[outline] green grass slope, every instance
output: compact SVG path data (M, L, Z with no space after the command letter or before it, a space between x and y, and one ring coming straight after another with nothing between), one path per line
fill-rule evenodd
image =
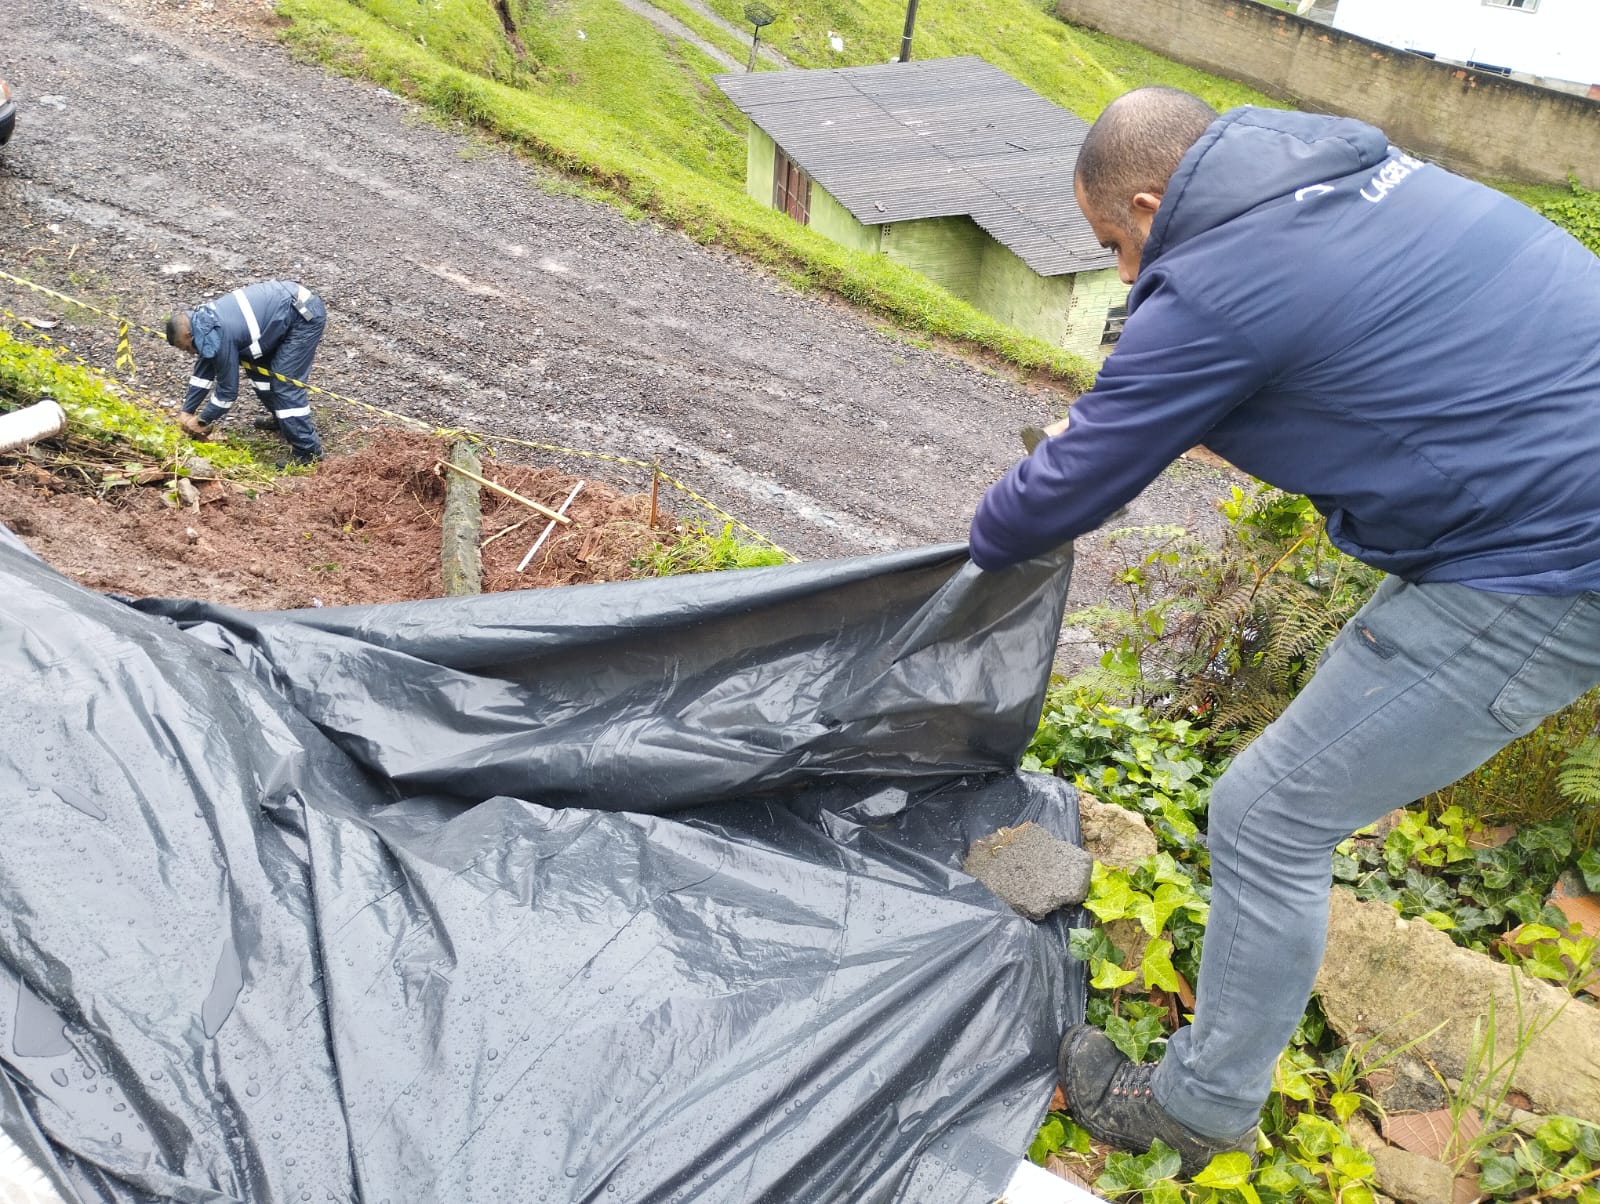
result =
M1110 101L1130 88L1161 83L1191 91L1222 110L1244 104L1273 105L1277 102L1244 85L1183 66L1138 46L1067 25L1053 16L1051 8L1024 0L963 0L962 3L920 4L912 50L912 58L925 59L976 54L1086 120L1093 120ZM904 0L797 0L771 6L781 14L763 33L763 39L802 67L852 66L885 62L898 54L906 6ZM706 0L713 9L732 22L742 22L743 0ZM832 51L828 34L836 33L844 39L844 52Z
M1093 367L1081 358L996 322L917 274L877 256L846 250L744 196L745 121L712 81L721 68L700 50L669 37L617 0L279 0L279 11L293 20L284 37L306 55L415 97L441 116L466 120L585 182L599 195L677 227L701 242L722 244L768 266L798 287L827 289L916 332L983 349L1080 390L1092 382ZM1085 119L1093 119L1112 98L1134 87L1159 82L1193 91L1219 108L1274 102L1243 85L1181 66L1139 47L1068 26L1032 0L968 0L922 7L913 48L916 58L977 54ZM898 51L905 0L794 0L762 37L802 67L885 62ZM661 0L661 6L728 54L742 54L739 42L682 0ZM1588 199L1545 191L1526 198L1555 217ZM724 18L742 24L743 0L708 0ZM833 33L845 40L842 53L830 48Z
M722 68L696 49L668 36L615 0L506 0L517 41L512 44L493 0L280 0L279 10L294 21L285 37L309 56L414 96L442 116L465 119L582 178L625 206L676 225L698 240L726 245L766 264L800 287L825 288L918 332L986 349L1017 365L1083 388L1092 380L1093 367L1069 353L1004 326L915 274L876 256L845 250L744 196L745 121L711 80ZM1192 88L1220 106L1267 100L1247 88L1172 64L1134 46L1071 29L1024 0L982 0L925 12L915 49L920 57L978 53L1088 119L1120 92L1150 81ZM787 9L765 37L802 65L856 64L886 60L897 47L904 12L897 0L816 5ZM728 53L740 52L738 42L676 0L661 5ZM742 22L742 4L715 0L724 17ZM832 52L827 37L836 29L846 38L844 54Z

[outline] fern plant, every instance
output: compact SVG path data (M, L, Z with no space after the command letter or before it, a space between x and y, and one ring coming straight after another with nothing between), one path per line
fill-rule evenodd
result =
M1600 736L1591 735L1572 748L1558 771L1557 784L1562 794L1575 803L1585 807L1600 806Z
M1600 735L1591 734L1572 747L1557 772L1557 786L1563 796L1577 806L1576 828L1580 844L1592 848L1597 832L1600 828Z
M1242 747L1280 713L1305 682L1325 646L1376 587L1383 574L1339 552L1328 540L1321 517L1307 499L1262 485L1250 492L1235 488L1218 506L1230 522L1221 543L1211 547L1174 528L1140 528L1112 533L1111 545L1132 540L1137 558L1116 576L1127 592L1127 605L1080 612L1071 619L1088 626L1106 649L1099 669L1080 684L1150 705L1170 715L1203 719L1214 740Z

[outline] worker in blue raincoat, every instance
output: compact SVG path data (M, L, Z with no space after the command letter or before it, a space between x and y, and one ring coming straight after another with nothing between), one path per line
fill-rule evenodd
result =
M298 282L277 280L252 284L169 318L165 328L168 343L197 356L178 422L195 439L209 439L214 425L230 411L238 395L241 366L267 413L254 422L257 429L278 431L290 445L294 462L310 463L322 457L323 447L313 425L306 383L326 324L326 309L318 296Z

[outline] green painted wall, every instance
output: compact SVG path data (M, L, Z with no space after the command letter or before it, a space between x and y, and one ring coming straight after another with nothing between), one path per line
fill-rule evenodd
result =
M926 276L959 298L977 305L985 245L994 241L968 217L960 216L891 223L881 226L881 250L891 259Z
M958 216L866 226L813 181L811 195L810 225L826 236L852 249L883 253L1001 321L1055 345L1062 345L1087 357L1098 358L1107 310L1123 301L1127 292L1114 269L1071 276L1041 277L968 217ZM763 205L771 206L776 149L773 139L756 126L748 126L746 193Z
M747 194L765 206L772 207L775 163L775 142L763 131L751 123L748 128L747 147Z
M1116 268L1077 274L1067 319L1067 333L1061 341L1063 346L1086 357L1104 358L1100 345L1108 309L1123 303L1129 290L1120 279Z
M862 225L844 206L813 181L811 189L809 225L828 237L849 248L874 252L879 251L879 227ZM776 145L771 137L754 125L748 125L746 193L761 204L771 207L773 198Z
M1074 293L1074 276L1041 277L1013 252L986 234L979 285L973 300L975 306L1001 321L1052 344L1061 345L1067 331L1068 312Z
M839 202L813 181L811 188L809 225L821 233L849 248L871 252L880 251L880 233L885 227L867 226L861 223Z

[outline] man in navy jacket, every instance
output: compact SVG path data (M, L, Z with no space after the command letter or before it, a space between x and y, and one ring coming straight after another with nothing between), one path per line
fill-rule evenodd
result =
M1069 1029L1061 1048L1062 1085L1074 1115L1102 1140L1144 1150L1156 1136L1180 1151L1190 1174L1223 1149L1248 1149L1275 1063L1302 1013L1323 953L1333 847L1354 830L1461 777L1600 680L1600 258L1520 203L1392 148L1379 130L1352 120L1250 107L1219 116L1194 96L1152 87L1114 101L1090 132L1077 165L1076 199L1132 288L1123 336L1096 381L1050 438L987 492L970 527L971 558L984 570L1003 570L1098 526L1187 448L1202 443L1247 472L1314 501L1338 547L1392 575L1329 647L1307 687L1215 784L1208 818L1214 889L1193 1024L1174 1034L1159 1065L1132 1066L1092 1027Z
M216 300L168 318L166 340L177 348L198 355L178 421L195 438L209 438L212 426L230 411L238 395L240 368L244 368L267 414L255 422L258 429L278 431L290 443L294 460L307 464L321 457L323 448L311 422L309 396L305 387L327 319L323 302L307 288L293 281L265 281L236 290Z

